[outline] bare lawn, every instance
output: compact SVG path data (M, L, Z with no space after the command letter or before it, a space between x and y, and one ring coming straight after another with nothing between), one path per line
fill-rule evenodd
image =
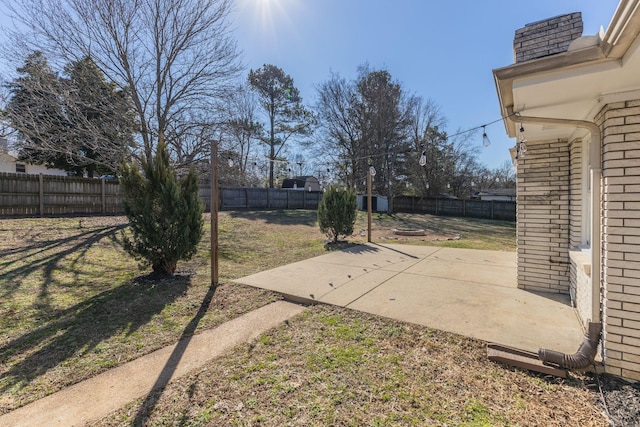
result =
M335 307L317 306L306 309L303 314L157 392L154 408L145 408L141 399L95 424L103 426L146 425L212 425L267 426L298 425L382 426L411 425L551 425L602 426L609 425L598 404L600 397L590 375L574 374L564 381L488 362L484 342ZM232 279L335 250L318 230L315 211L271 211L263 212L224 212L220 214L220 285L215 291L209 287L208 225L197 255L191 261L179 263L176 277L153 282L121 248L120 240L127 223L125 217L2 219L0 227L0 414L8 411L193 334L281 298L276 294L232 283ZM515 251L515 227L514 223L415 215L374 215L374 238L409 243ZM399 228L431 230L419 238L399 239L388 231ZM350 244L366 241L366 217L360 213L355 235L348 239Z

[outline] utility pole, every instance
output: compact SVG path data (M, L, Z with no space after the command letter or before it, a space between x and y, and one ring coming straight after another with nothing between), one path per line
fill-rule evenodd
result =
M369 171L368 169L367 174L367 191L368 225L368 242L371 243L372 221L372 177L376 174L375 169L370 161Z
M218 201L218 140L211 140L211 175L210 179L211 183L210 199L211 227L211 236L210 240L211 252L211 286L215 289L218 285Z

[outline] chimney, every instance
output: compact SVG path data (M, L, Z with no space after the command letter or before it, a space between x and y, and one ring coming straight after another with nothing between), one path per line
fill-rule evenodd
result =
M519 63L552 55L567 52L570 42L582 36L583 26L581 11L527 24L524 27L516 30L514 41L514 55L515 63Z

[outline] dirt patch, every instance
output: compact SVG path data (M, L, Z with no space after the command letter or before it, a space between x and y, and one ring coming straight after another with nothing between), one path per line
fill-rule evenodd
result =
M432 241L439 241L458 240L462 237L459 234L440 231L436 231L428 229L372 229L372 240L384 241L413 242L418 242L423 241L427 242ZM367 237L367 229L361 229L356 235L360 237Z

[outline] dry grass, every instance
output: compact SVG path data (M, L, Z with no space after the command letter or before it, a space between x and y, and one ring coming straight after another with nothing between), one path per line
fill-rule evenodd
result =
M315 306L283 325L168 386L161 394L152 412L145 421L150 426L173 425L205 426L469 426L517 425L524 426L606 426L606 421L593 404L593 394L585 388L582 376L561 381L503 367L487 361L485 343L455 335L334 307ZM138 400L97 424L101 426L129 426L135 416L145 412Z
M399 214L389 215L375 213L372 218L372 240L377 241L383 240L389 243L414 244L460 248L509 251L516 251L516 226L515 222L441 216L412 214ZM356 234L351 241L365 242L367 235L367 220L366 213L360 211L356 225ZM424 237L393 236L393 229L425 230L428 235Z
M177 277L163 282L148 282L132 260L121 249L119 233L126 226L124 217L12 219L0 220L0 393L0 413L7 411L171 343L183 336L211 327L280 298L275 294L230 283L232 279L325 253L325 237L319 232L314 211L224 212L220 214L220 286L209 303L208 227L197 255L190 262L180 263ZM605 425L580 377L561 382L488 363L482 343L446 333L330 307L313 307L298 317L185 378L169 385L161 394L149 418L149 425L564 425ZM432 244L508 250L515 250L515 225L465 219L410 215L374 215L374 228L379 235L393 228L423 228L460 234L461 240L433 242L415 241L411 244ZM102 421L100 425L130 425L142 402L134 403ZM357 230L366 227L366 215L359 214ZM351 237L350 242L365 242L367 234Z
M126 227L126 217L110 217L21 219L3 219L0 225L0 414L174 342L185 334L212 327L280 298L276 294L227 282L238 277L324 253L324 240L310 219L313 213L303 212L298 219L288 214L266 213L262 218L224 213L220 215L221 252L220 259L220 285L204 317L198 319L197 329L185 331L210 291L209 274L208 225L197 255L191 261L180 263L177 277L161 282L146 281L137 264L121 249L120 232Z

